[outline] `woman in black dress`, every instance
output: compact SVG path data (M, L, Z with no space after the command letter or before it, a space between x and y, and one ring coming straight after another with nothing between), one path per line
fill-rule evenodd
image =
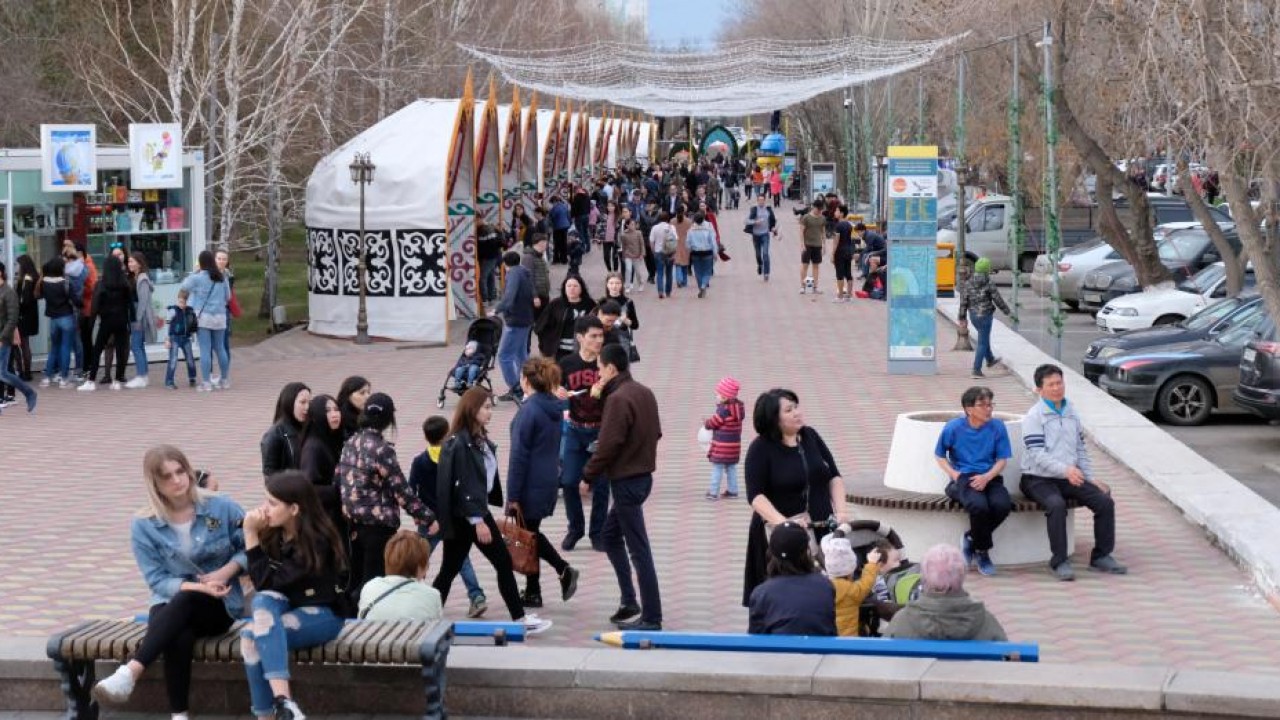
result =
M747 496L753 510L748 536L742 602L747 607L753 589L766 580L768 542L766 524L772 527L789 519L807 526L809 519L824 520L834 515L842 521L846 520L844 483L831 452L817 431L806 426L797 395L791 390L776 388L763 393L756 401L753 416L753 424L758 436L748 448L745 465ZM818 538L827 533L826 529L814 528Z

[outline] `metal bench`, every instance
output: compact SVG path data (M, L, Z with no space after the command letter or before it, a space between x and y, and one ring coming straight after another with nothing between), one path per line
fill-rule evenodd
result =
M425 687L426 719L444 718L445 666L454 635L451 622L396 622L362 621L347 624L333 641L320 646L290 652L290 664L366 665L404 665L421 664ZM126 662L141 643L146 631L146 625L132 620L106 620L90 622L51 637L47 645L47 653L60 677L70 720L96 720L100 709L89 693L95 682L95 661ZM245 623L239 620L223 635L199 639L194 646L193 661L207 663L241 663L240 632Z
M815 636L627 631L597 634L595 639L608 645L625 649L657 649L847 655L929 658L948 660L978 660L1024 662L1039 662L1039 644L1006 642Z
M876 482L855 482L845 489L848 502L862 506L904 510L964 513L964 507L942 493L924 493L895 489ZM1028 498L1014 498L1012 512L1045 512L1037 502ZM1075 500L1067 498L1067 509L1083 507Z

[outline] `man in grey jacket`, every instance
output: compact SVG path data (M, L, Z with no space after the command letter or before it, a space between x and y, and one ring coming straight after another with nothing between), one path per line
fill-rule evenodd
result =
M1065 385L1062 368L1052 364L1044 364L1035 369L1034 380L1040 399L1027 412L1022 422L1022 431L1025 448L1020 486L1023 493L1045 507L1052 556L1050 562L1051 572L1061 581L1074 581L1074 573L1067 555L1066 502L1069 498L1076 500L1093 511L1095 543L1089 565L1091 570L1122 575L1128 570L1111 556L1115 542L1115 506L1108 486L1094 477L1080 419L1065 397Z

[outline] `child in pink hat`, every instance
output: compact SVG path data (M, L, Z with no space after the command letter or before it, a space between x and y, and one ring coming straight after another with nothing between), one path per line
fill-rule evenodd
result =
M707 501L715 501L721 497L738 498L737 467L741 453L741 437L745 406L738 398L740 383L732 377L723 377L716 386L717 404L714 415L705 421L704 427L713 433L708 458L712 464L711 480L706 496ZM726 478L726 486L722 496L720 489L722 477Z

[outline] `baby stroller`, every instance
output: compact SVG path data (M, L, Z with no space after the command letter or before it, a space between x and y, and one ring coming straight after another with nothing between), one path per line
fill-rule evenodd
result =
M496 365L496 355L503 328L501 320L495 317L481 317L473 321L469 326L464 344L474 341L477 345L477 353L483 353L485 358L480 371L473 383L460 382L455 378L451 367L439 392L437 403L437 408L444 408L446 393L451 391L460 396L472 385L483 387L490 392L491 404L496 403L493 399L493 387L489 375Z

